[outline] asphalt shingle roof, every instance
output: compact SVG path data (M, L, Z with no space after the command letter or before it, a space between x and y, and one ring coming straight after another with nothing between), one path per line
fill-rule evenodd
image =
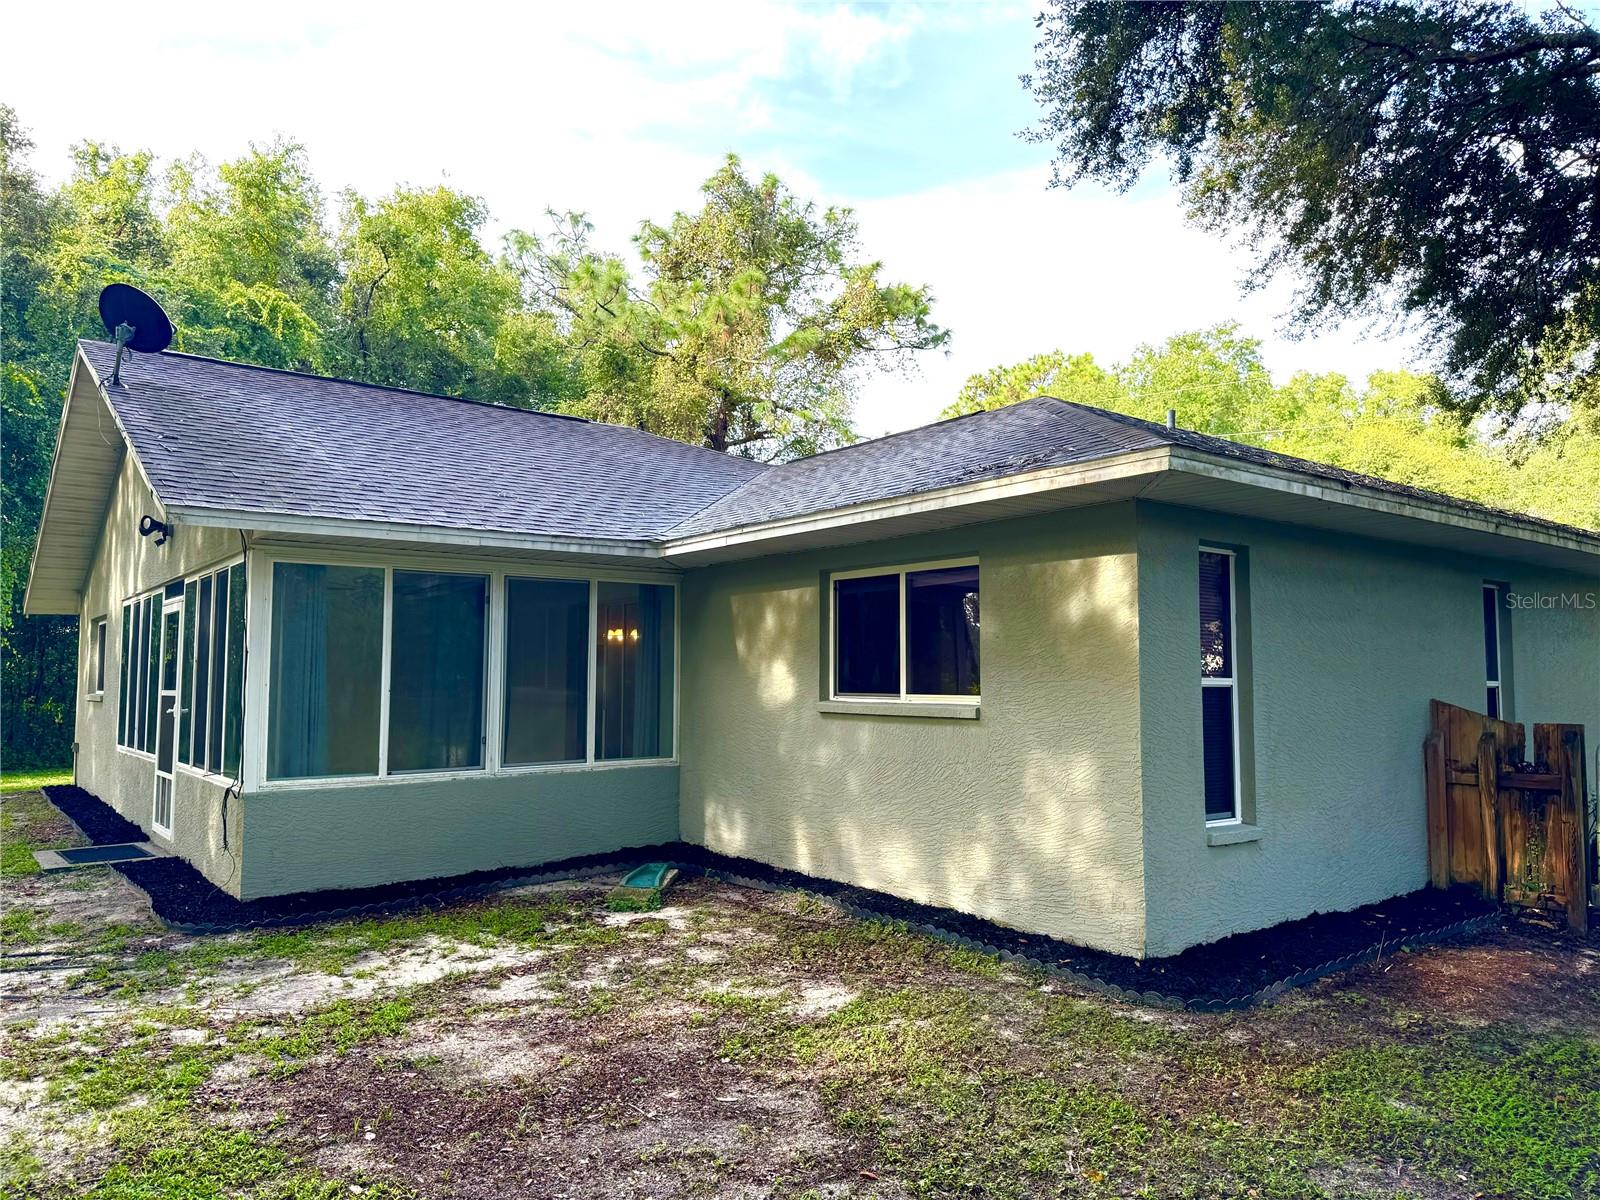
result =
M1038 399L948 420L782 464L754 477L671 530L674 538L714 532L748 523L771 521L1057 466L1088 461L1166 444L1165 438L1151 431L1106 420L1102 413L1050 399Z
M696 536L1163 446L1189 448L1205 454L1570 532L1567 526L1218 438L1051 398L1040 398L891 435L776 466L759 464L627 428L537 412L166 352L127 359L110 399L163 503L180 506L415 524L488 532L649 542ZM102 381L110 379L115 347L86 340L79 345Z
M161 501L172 505L390 522L556 537L650 540L767 467L625 427L166 352L124 359L120 385L107 393ZM110 380L116 347L86 340L79 345L102 381Z

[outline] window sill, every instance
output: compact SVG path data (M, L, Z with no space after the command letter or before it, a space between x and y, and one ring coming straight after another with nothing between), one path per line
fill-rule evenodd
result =
M85 694L85 701L92 703L102 703L104 700L104 692L92 692Z
M1208 827L1206 831L1207 845L1215 847L1238 844L1260 840L1262 832L1258 825L1248 824L1232 824Z
M822 714L839 715L938 718L975 720L979 718L980 706L976 703L920 701L856 701L836 700L818 702L817 711Z

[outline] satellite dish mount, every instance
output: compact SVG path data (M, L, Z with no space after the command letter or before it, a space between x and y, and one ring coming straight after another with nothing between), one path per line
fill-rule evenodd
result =
M158 302L140 289L124 283L112 283L100 292L98 305L101 318L117 349L110 385L120 386L120 371L125 351L129 350L140 353L158 353L170 345L174 331L172 323Z

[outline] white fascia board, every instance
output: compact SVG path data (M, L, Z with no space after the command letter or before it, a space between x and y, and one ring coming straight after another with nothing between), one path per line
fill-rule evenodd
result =
M659 545L645 540L568 538L420 525L407 523L270 513L170 504L166 509L176 523L197 526L242 529L265 533L343 538L362 538L387 541L520 550L536 553L566 553L659 561L662 555Z
M1016 498L1041 493L1157 475L1166 468L1170 447L1156 447L1084 463L1069 464L854 505L819 513L750 524L712 533L668 539L662 546L668 558L790 537L834 528Z
M1415 519L1477 533L1538 543L1600 559L1600 536L1578 530L1556 529L1511 515L1465 509L1441 500L1398 494L1356 483L1330 482L1285 469L1238 461L1181 447L1173 447L1169 470L1302 496L1337 505Z

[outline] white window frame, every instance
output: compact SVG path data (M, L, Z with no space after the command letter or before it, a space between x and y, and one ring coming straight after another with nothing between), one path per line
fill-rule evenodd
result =
M1231 671L1227 677L1201 675L1201 688L1226 687L1231 688L1230 703L1232 730L1233 801L1232 814L1227 817L1206 817L1206 826L1210 829L1243 824L1243 796L1241 762L1240 716L1238 673L1239 664L1237 636L1237 555L1234 550L1202 543L1198 549L1198 554L1218 554L1226 557L1228 565L1228 654Z
M906 575L923 571L970 566L979 568L981 597L981 563L976 556L831 572L827 578L829 613L829 697L834 702L842 704L958 704L976 706L981 704L981 693L956 695L912 693L907 691L908 671ZM838 688L838 629L836 580L898 576L899 693L895 695L841 693Z
M119 616L122 607L130 605L136 606L147 599L154 598L164 603L164 584L126 596L119 606ZM156 754L130 745L124 745L118 742L116 746L117 751L151 763L156 761ZM159 630L161 604L157 604L153 624L154 628L153 637ZM119 704L126 703L131 707L134 701L131 694L134 687L134 681L130 677L129 690L130 695L124 700L119 697ZM130 658L130 675L137 670L137 661ZM128 647L122 646L120 654L127 656ZM117 731L113 730L114 738Z
M249 569L244 554L235 554L230 557L190 571L182 577L186 589L190 582L196 583L204 577L231 570L234 566L244 564L246 572L246 593L244 668L247 683L249 675L250 621L250 588ZM238 777L182 762L174 745L175 771L216 783L233 784ZM189 723L191 756L194 751L194 715L190 709L182 707L182 673L185 664L182 660L183 634L180 632L180 666L177 721ZM245 754L245 739L248 734L247 723L241 721L240 772L242 777ZM227 697L229 667L224 644L222 696ZM241 704L248 714L248 686L241 691ZM198 628L196 634L192 649L198 646ZM226 720L225 700L222 719ZM215 586L213 586L213 604L215 604Z
M90 699L103 701L105 690L105 679L107 671L107 663L108 615L95 618L90 625L90 651L91 655L90 686L87 694Z
M1496 712L1490 715L1499 720L1509 720L1506 709L1504 686L1502 591L1499 584L1485 580L1482 585L1482 592L1493 596L1495 668L1494 677L1486 679L1485 692L1493 691L1496 698Z
M678 574L645 570L605 570L549 563L405 553L386 555L355 551L262 548L251 553L260 569L251 571L247 586L245 746L256 751L243 754L246 790L253 792L373 786L383 784L678 765L681 741L682 613ZM266 776L271 661L271 622L274 567L278 562L377 569L385 572L379 726L378 774L272 779ZM391 669L393 580L395 570L488 576L489 590L485 645L484 764L481 768L388 772L388 736ZM584 761L507 765L502 762L504 727L505 579L583 580L589 583L588 688ZM658 584L674 588L672 755L657 758L596 759L594 746L597 649L595 632L597 585L606 582Z

